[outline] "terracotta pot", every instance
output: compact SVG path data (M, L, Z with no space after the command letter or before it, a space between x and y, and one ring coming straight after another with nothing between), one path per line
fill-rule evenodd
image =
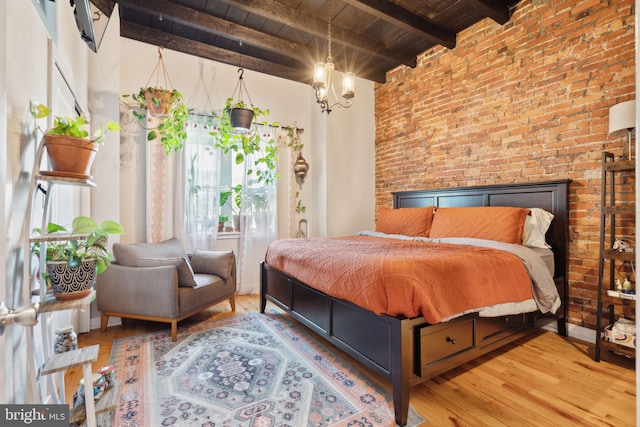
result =
M61 300L70 300L86 297L91 291L95 283L97 273L96 262L96 258L90 258L82 261L79 267L70 267L66 261L48 261L46 267L53 292L56 299Z
M161 89L154 89L154 92L145 92L145 99L147 104L147 108L151 116L160 117L167 116L169 112L171 107L171 103L172 91ZM160 99L160 106L153 102L153 98Z
M98 149L98 143L90 141L86 139L57 135L45 135L44 142L52 170L59 175L66 175L76 178L89 177L92 164Z
M254 114L252 110L245 108L233 108L230 112L230 117L231 123L234 128L243 129L250 129Z

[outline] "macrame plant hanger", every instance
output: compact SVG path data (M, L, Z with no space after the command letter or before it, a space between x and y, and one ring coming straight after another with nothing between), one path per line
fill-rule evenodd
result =
M166 116L171 108L173 93L174 89L164 63L162 51L164 47L158 46L158 61L145 86L147 89L145 93L145 98L147 103L147 107L151 116ZM150 84L154 77L156 78L153 87ZM162 77L162 84L160 80Z

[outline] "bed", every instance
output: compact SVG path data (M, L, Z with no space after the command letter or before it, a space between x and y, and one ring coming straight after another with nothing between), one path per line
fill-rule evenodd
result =
M265 261L261 266L261 312L265 311L268 300L367 367L391 382L396 422L400 427L407 424L410 388L433 377L527 335L535 320L543 316L540 311L501 315L496 317L484 317L475 311L430 323L422 316L414 316L378 314L344 299L331 296L302 282L292 275L279 270ZM433 189L393 193L393 209L436 206L436 208L494 206L542 209L554 215L545 237L552 250L553 283L561 304L552 317L557 320L558 333L566 337L567 253L568 231L567 192L569 180L533 183L479 186L461 188Z

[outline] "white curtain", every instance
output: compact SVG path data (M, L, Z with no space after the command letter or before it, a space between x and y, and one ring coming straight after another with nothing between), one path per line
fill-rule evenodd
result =
M264 259L268 245L277 239L277 188L275 182L267 185L263 182L258 182L254 174L250 175L244 174L240 222L241 226L239 258L238 263L238 294L252 294L259 293L260 285L260 264ZM268 126L259 125L258 130L264 142L276 137L273 133L275 129ZM250 168L254 169L261 166L255 164L255 157L250 155L245 158L245 172Z
M221 179L221 158L220 151L212 148L212 137L209 133L211 125L210 120L207 116L192 115L188 123L188 134L187 141L184 146L185 184L184 235L182 241L188 252L192 252L197 249L206 250L214 250L218 229L220 183Z
M157 139L148 143L147 156L147 242L158 242L175 236L189 253L197 249L210 250L214 248L217 233L218 205L220 174L220 157L218 151L211 148L211 136L207 117L192 115L188 121L187 138L182 149L167 156L161 142Z
M183 219L184 205L183 194L184 182L182 178L184 157L182 150L167 156L161 141L157 138L147 142L146 151L146 214L147 232L146 241L150 243L156 243L174 237L181 239L183 235L184 223ZM159 122L159 118L148 115L146 124L149 129L155 128Z

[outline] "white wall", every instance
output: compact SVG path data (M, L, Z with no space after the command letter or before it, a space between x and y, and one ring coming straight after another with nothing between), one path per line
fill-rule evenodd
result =
M1 220L3 241L0 252L3 263L0 287L1 299L11 307L17 307L30 301L30 278L24 278L22 267L25 256L25 242L33 223L26 215L31 174L34 167L37 139L29 110L30 102L41 102L51 105L55 99L56 91L52 84L54 58L58 62L81 105L86 109L87 101L87 66L88 50L79 37L69 2L35 2L20 0L4 0L2 4L1 69L0 77L1 83L0 110L2 114L0 140L0 165L3 186ZM4 361L0 379L5 388L3 402L22 403L34 398L35 393L27 368L33 364L27 356L27 329L17 325L9 325L5 332L3 350ZM53 32L49 33L38 10L48 21ZM40 328L36 327L34 333L37 338Z
M28 287L19 293L23 280L22 275L23 241L21 233L24 229L29 178L35 151L35 140L29 137L29 100L46 100L47 64L47 35L42 25L34 25L33 31L23 31L41 20L31 3L18 0L11 0L3 4L4 23L0 28L3 33L2 85L5 89L1 101L4 114L0 147L3 153L0 157L2 174L2 231L3 241L0 251L3 263L0 287L2 299L10 307L16 308L27 302ZM0 381L3 385L7 403L19 403L25 401L29 392L27 377L27 335L24 327L11 325L6 328L2 349L4 362L0 374Z

